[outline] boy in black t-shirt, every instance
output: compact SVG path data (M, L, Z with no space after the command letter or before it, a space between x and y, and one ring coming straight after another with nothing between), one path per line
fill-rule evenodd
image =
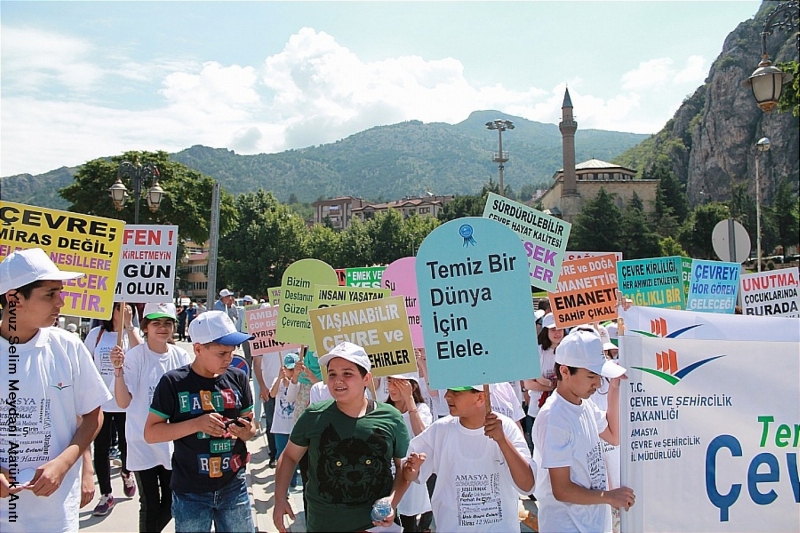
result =
M195 319L189 326L189 333L194 343L195 360L191 364L166 373L156 388L144 432L145 440L150 443L174 441L175 449L172 459L173 512L176 531L210 531L212 520L216 531L254 531L250 503L245 480L245 466L250 458L244 441L251 439L255 433L253 421L253 400L248 378L242 370L230 367L234 348L252 337L237 331L226 313L219 311L208 311Z

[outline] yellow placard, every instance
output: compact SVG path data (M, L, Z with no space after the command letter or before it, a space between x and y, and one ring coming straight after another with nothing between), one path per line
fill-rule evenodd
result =
M62 294L65 304L61 311L65 315L102 319L107 319L111 317L124 225L124 221L32 206L9 202L0 202L0 260L17 250L41 247L61 270L86 273L84 277L64 282Z
M358 303L315 309L309 312L313 334L319 354L324 355L341 342L347 341L362 346L370 358L373 376L383 376L416 371L417 369L404 301L402 295Z

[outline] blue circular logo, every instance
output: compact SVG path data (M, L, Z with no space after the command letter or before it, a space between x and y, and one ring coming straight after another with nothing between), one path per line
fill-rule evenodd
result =
M465 239L469 239L473 234L473 229L471 225L467 224L464 224L460 226L459 230L459 234Z

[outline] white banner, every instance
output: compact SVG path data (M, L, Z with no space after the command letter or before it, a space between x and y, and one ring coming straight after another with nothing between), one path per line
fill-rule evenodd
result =
M745 274L741 276L743 310L746 315L800 317L798 291L800 277L798 267L751 274Z
M636 493L636 505L622 515L622 531L706 532L723 531L800 531L800 484L797 460L800 413L800 319L711 314L638 307L620 313L625 322L625 335L620 337L620 362L628 371L621 393L621 482Z
M114 301L141 303L173 302L178 233L178 226L170 225L126 225L123 231L123 241L114 296Z

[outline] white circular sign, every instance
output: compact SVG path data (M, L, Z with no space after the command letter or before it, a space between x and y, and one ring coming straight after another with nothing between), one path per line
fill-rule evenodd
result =
M718 257L723 261L739 263L743 263L748 258L751 248L751 242L748 234L743 225L732 219L728 219L718 222L712 232L712 240L713 248Z

